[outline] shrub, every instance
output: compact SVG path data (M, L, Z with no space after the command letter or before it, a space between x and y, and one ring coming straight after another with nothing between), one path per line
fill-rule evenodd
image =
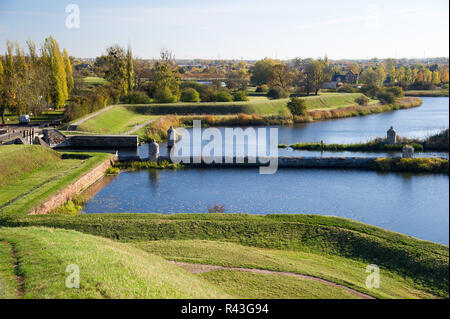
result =
M287 106L290 111L292 115L303 116L305 116L307 113L307 109L306 102L305 100L300 98L295 97L291 99L291 100L287 105Z
M198 91L200 95L200 98L202 102L213 102L217 101L217 93L212 86L202 86Z
M181 82L180 87L181 89L192 88L196 90L198 93L203 87L203 85L197 82L193 81L183 81L185 82Z
M383 104L391 104L395 103L396 99L396 98L393 93L389 92L382 92L378 94L377 97L381 102Z
M105 175L118 175L120 171L119 168L115 167L111 167L109 168L105 171Z
M131 93L122 98L122 102L126 104L149 104L152 102L149 96L144 92L137 91L132 93Z
M368 104L370 100L366 97L367 96L362 95L355 99L355 101L358 105L363 106L369 105Z
M181 97L181 101L184 102L200 102L200 96L198 92L193 88L186 88L182 90Z
M397 98L403 97L404 93L402 88L398 86L394 86L385 89L385 92L391 93Z
M229 92L222 90L217 93L217 101L220 102L231 102L233 101L233 97L232 96Z
M265 85L258 86L255 91L256 92L260 93L261 92L265 93L269 91L269 89L268 85L264 84Z
M248 96L246 91L240 91L236 92L233 99L235 100L233 101L249 101Z
M161 103L173 103L177 102L177 97L172 94L171 90L167 87L159 89L154 93L154 98L156 102Z
M286 91L282 88L280 87L273 87L268 91L267 96L271 99L277 99L286 98L288 95Z

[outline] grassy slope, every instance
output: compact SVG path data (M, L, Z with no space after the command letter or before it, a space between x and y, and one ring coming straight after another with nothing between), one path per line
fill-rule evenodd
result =
M18 266L17 272L24 281L23 290L20 297L27 298L223 298L229 296L213 285L158 257L134 248L128 245L101 238L70 231L39 228L0 228L0 239L14 245L17 252ZM65 283L67 275L66 267L71 264L79 265L80 273L80 289L67 289ZM0 278L10 276L12 270L4 268L7 264L2 259L0 270ZM0 294L11 294L11 290L8 286L5 290L0 288Z
M358 104L354 101L359 97L364 95L360 93L324 93L318 96L313 96L305 97L307 102L307 106L308 110L319 110L339 108L347 107ZM369 105L377 103L379 101L371 100Z
M275 275L259 274L235 271L223 270L202 273L199 277L205 279L231 295L237 296L237 298L264 299L354 299L358 297L340 288L327 286L321 283L307 279L303 279L280 275Z
M168 215L146 214L92 214L73 217L63 216L0 216L0 225L11 226L21 226L38 225L59 228L75 229L83 232L124 241L175 240L195 239L232 242L247 246L331 255L357 260L369 264L376 264L383 268L414 279L417 284L436 294L448 297L449 253L448 246L418 240L411 237L361 223L341 218L312 215L273 215L261 216L238 214L180 214Z
M120 134L132 129L135 123L141 124L160 115L169 114L234 114L241 113L265 115L277 115L287 104L290 99L271 100L264 96L250 96L248 102L217 102L195 103L150 104L146 105L127 105L117 106L89 120L78 126L79 131L113 134ZM305 97L307 104L308 110L323 110L344 108L349 106L356 105L355 99L363 94L357 93L348 94L346 93L325 93L318 96L311 96ZM141 135L145 132L142 129L137 133ZM372 101L372 105L378 101Z
M158 117L154 115L148 115L140 114L130 111L126 107L122 106L116 106L110 110L100 114L94 118L90 119L78 126L79 131L93 132L105 134L121 134L125 132L129 131L133 128L136 123L141 124L145 122Z
M365 269L367 263L331 255L318 254L294 251L254 248L232 243L195 240L162 240L160 241L152 241L140 242L133 244L137 247L170 260L193 263L245 268L260 269L298 273L322 278L337 283L351 287L357 290L379 298L431 298L431 295L420 290L420 285L416 285L410 278L406 278L386 269L381 269L381 278L382 284L379 289L367 289L365 285L366 274Z
M87 159L62 159L61 154L40 146L30 145L9 145L0 147L0 166L6 174L7 178L1 179L0 206L1 215L15 213L24 214L43 202L50 196L68 185L110 157L112 154L100 153L84 153L89 156Z

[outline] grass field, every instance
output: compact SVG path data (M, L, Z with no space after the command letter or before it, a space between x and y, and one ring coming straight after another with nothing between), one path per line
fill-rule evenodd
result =
M117 106L92 118L79 125L77 129L80 131L91 132L106 134L122 134L133 129L137 125L143 124L147 121L158 118L156 115L149 115L136 113L123 106Z
M110 157L112 154L100 153L84 153L88 156L84 159L62 159L62 154L40 146L30 145L6 145L0 147L0 185L1 189L0 196L0 215L9 214L24 214L43 202L54 193L68 185Z
M83 234L73 231L38 228L0 228L0 256L5 257L0 259L0 296L11 298L86 298L193 298L225 298L230 296L204 280L166 261L162 258L145 252L125 244L116 242L103 238ZM67 265L77 265L80 272L80 289L67 289L66 284L66 279L70 272L66 272ZM13 248L15 253L10 253Z
M94 86L103 85L107 83L107 82L104 78L96 77L85 77L84 79L83 77L83 82L89 85Z

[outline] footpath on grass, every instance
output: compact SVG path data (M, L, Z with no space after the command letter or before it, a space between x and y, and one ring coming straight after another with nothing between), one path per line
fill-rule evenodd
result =
M374 297L358 291L346 286L342 285L320 278L312 276L294 273L288 272L273 271L261 269L257 269L234 267L230 267L214 265L185 263L185 262L168 261L187 270L193 273L203 273L218 270L225 270L245 272L249 272L259 274L277 275L288 276L310 280L322 283L322 284L343 289L352 294L365 299L376 299Z

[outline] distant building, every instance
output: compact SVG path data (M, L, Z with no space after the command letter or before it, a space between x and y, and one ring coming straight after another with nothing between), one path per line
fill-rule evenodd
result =
M332 78L331 81L324 82L322 86L323 89L336 89L336 88L344 85L345 77L345 75L343 75L335 73Z
M355 73L354 72L350 70L350 72L349 70L345 76L345 80L346 82L351 84L355 84L357 83L359 78L359 74Z

